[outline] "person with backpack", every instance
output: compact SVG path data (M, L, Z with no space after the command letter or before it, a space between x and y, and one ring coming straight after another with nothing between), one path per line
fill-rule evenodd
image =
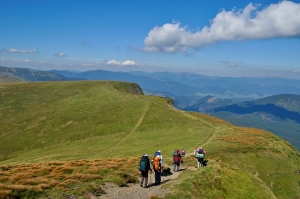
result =
M173 157L173 170L174 172L178 172L180 167L180 164L182 160L181 159L182 157L179 150L177 149L178 150L174 150Z
M181 149L181 155L184 156L185 156L186 152L185 153L185 149Z
M198 153L201 153L205 155L206 152L205 151L203 148L204 147L200 147L198 151Z
M161 168L162 170L161 160L159 155L158 154L155 158L154 156L153 163L153 169L155 173L155 185L159 185L161 182Z
M150 170L152 174L152 171L150 167L150 163L149 159L148 154L144 154L141 158L139 165L139 170L141 174L141 177L140 186L146 188L148 185L148 174L149 170Z
M153 158L154 159L158 154L159 156L161 165L163 165L162 158L163 160L162 155L160 150L159 150L155 152ZM152 159L152 161L153 161L153 160Z
M203 166L204 159L206 151L205 153L205 150L201 147L200 147L196 156L196 157L198 164L198 168L202 166Z

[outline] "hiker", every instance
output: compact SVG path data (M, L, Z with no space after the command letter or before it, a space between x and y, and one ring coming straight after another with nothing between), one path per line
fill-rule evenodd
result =
M183 149L181 149L181 155L184 156L185 154L185 150Z
M196 156L196 157L198 164L198 168L205 165L203 165L203 164L206 152L205 151L202 147L200 147Z
M161 171L162 167L161 162L160 155L157 155L153 160L153 169L155 173L155 185L159 185L161 182Z
M153 158L154 159L158 154L159 156L161 165L163 165L162 158L163 160L161 153L161 151L159 150L155 152ZM152 161L153 161L153 160L152 159Z
M201 153L205 155L206 152L205 151L202 146L201 146L198 151L198 153Z
M173 170L174 172L178 172L180 167L180 164L182 160L181 159L182 157L179 150L177 149L178 150L174 150L173 157Z
M194 156L196 159L197 152L198 154L198 149L196 147L194 150Z
M140 186L146 188L148 184L148 174L149 170L150 170L152 174L152 169L150 167L150 163L149 159L148 154L144 154L141 158L139 166L139 170L141 174L141 177Z

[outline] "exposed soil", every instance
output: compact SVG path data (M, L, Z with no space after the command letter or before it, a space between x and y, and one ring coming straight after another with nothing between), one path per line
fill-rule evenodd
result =
M196 168L190 167L188 168L181 168L179 172L173 172L166 174L164 174L161 178L161 184L159 185L154 185L154 173L149 174L148 182L149 186L146 188L142 188L139 183L137 184L128 184L128 187L120 187L114 184L110 183L108 183L102 186L102 189L107 193L97 197L92 197L90 198L113 199L146 199L158 197L162 197L167 193L170 191L166 188L163 188L163 185L167 184L174 183L176 178L186 169L190 169L194 170Z

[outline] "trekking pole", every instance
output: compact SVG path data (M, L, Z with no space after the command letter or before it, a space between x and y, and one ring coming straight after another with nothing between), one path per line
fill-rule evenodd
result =
M151 173L152 175L152 171L150 174L150 178L149 191L151 190L152 182L152 177Z

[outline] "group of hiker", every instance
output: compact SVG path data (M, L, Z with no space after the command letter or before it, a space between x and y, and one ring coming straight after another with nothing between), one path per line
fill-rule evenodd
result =
M150 162L148 154L144 154L141 158L139 166L139 170L141 174L141 177L140 186L146 188L148 184L148 175L149 169L152 174L152 170L150 167ZM161 152L158 150L159 151L155 152L153 157L154 157L151 161L152 167L154 171L155 175L155 185L159 185L161 182L161 176L163 167L162 158L163 160Z
M154 153L153 158L150 162L149 155L145 154L141 157L139 167L139 172L141 173L141 177L140 186L145 188L148 187L148 176L149 170L152 174L152 170L153 168L154 173L155 185L159 185L161 182L161 178L163 171L163 158L160 150L159 150ZM180 149L176 149L173 153L173 171L177 173L180 169L180 165L184 162L182 158L185 154L185 150L184 149L178 150ZM203 166L205 154L205 151L201 146L198 150L197 147L194 151L194 156L198 163L197 165L199 169L199 167ZM151 169L150 165L152 165L152 169Z

